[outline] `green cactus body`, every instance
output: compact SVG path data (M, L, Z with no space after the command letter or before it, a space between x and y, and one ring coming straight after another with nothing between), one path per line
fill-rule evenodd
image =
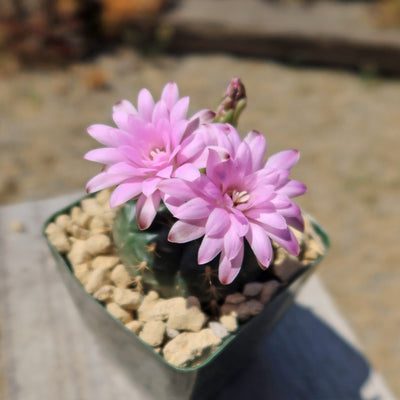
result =
M229 285L222 285L218 278L218 257L205 265L199 265L196 260L201 239L183 244L176 244L168 241L168 232L174 221L171 215L165 206L161 205L154 221L150 228L143 231L139 229L136 219L136 201L128 201L117 213L113 227L113 237L121 258L131 275L133 283L139 281L145 291L155 290L163 297L186 296L193 295L199 298L204 307L216 302L221 302L227 294L241 289L245 283L258 280L267 280L270 275L267 271L260 270L255 257L247 245L245 251L245 261L240 273L233 283Z
M136 201L131 200L124 205L117 213L113 227L113 237L121 258L131 276L133 281L140 282L148 290L153 289L160 293L163 297L180 296L186 294L186 289L179 273L179 264L182 249L179 245L172 243L167 240L171 216L166 208L162 206L158 211L157 218L149 229L143 231L139 229L136 219Z

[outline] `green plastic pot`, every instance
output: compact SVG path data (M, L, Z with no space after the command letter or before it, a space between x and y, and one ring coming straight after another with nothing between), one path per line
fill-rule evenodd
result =
M136 387L144 393L147 398L158 400L198 400L202 399L207 400L214 399L222 388L244 367L248 364L255 353L259 344L271 330L294 300L296 294L322 259L323 255L299 274L288 286L277 292L270 302L266 305L261 313L239 328L237 332L224 341L221 347L200 364L194 367L181 368L173 366L167 362L147 344L129 330L118 320L108 313L104 306L84 290L80 282L75 278L69 261L49 242L45 233L46 227L61 214L70 213L72 207L79 205L81 199L53 214L44 224L43 234L54 257L62 278L85 322L92 330L99 340L101 347L107 351L107 355L117 360L126 373L130 375ZM321 226L309 217L314 229L327 251L331 245L328 236Z

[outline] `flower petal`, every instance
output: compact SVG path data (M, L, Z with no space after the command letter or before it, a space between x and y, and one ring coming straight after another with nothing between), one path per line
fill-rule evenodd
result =
M201 177L196 181L196 185L198 190L198 193L214 202L221 202L223 201L223 197L220 188L213 183L207 176L203 175L201 175Z
M204 264L211 261L213 259L220 253L223 247L224 240L222 237L214 238L210 237L206 235L203 239L199 249L198 256L198 264Z
M208 123L212 123L215 118L216 113L211 110L207 109L206 109L198 111L196 114L195 114L192 116L191 121L198 118L200 123L201 124Z
M286 217L287 224L291 226L301 232L305 231L304 230L304 221L302 216L301 215L297 217Z
M133 114L126 113L125 111L120 110L116 109L118 110L113 111L112 116L113 119L118 128L122 129L121 130L129 132L131 130L130 127L130 118Z
M142 190L144 195L147 196L152 196L155 191L157 191L158 187L157 187L161 179L157 177L153 177L155 178L149 178L143 181L142 186Z
M220 257L219 268L219 279L222 284L230 284L236 277L240 271L241 266L243 261L244 245L241 250L234 259L228 259L225 255L223 249Z
M255 219L263 224L267 225L274 228L282 230L287 228L287 224L285 219L280 213L274 212L261 212L257 218L255 218Z
M289 252L293 255L298 255L300 251L300 247L298 242L293 232L288 228L285 230L276 230L272 228L268 228L268 236L273 240L279 245L283 247Z
M170 178L173 170L173 166L171 165L170 165L165 168L157 172L157 176L162 178L166 179Z
M210 237L220 237L225 234L225 233L229 228L231 224L229 214L226 210L221 207L216 207L210 213L205 227L206 235Z
M136 165L141 166L141 167L145 165L143 162L143 150L138 146L139 147L129 146L125 145L118 148L118 151L122 154L123 158L123 160L128 160Z
M237 166L237 171L240 176L246 175L252 172L252 156L249 145L245 142L242 142L238 147L236 151L235 160L235 166ZM239 177L240 180L244 179Z
M270 200L270 201L278 210L283 209L290 207L291 207L292 201L285 195L277 194L276 196L271 199Z
M152 120L152 115L154 107L154 100L150 92L146 89L141 89L138 96L138 111L142 118L149 122L153 121Z
M289 180L285 185L280 188L279 189L279 193L286 194L289 198L293 198L304 194L307 192L307 188L304 183L301 182L296 180Z
M125 113L137 115L137 111L130 101L126 100L122 100L118 102L113 106L113 112L118 111L125 112Z
M110 198L110 206L115 207L120 205L134 198L140 194L142 190L142 181L132 181L128 182L124 182L118 185L113 192Z
M131 177L134 177L143 173L140 169L133 165L128 162L118 162L118 163L111 165L107 170L108 173L113 174L123 174L127 175Z
M163 89L162 93L161 98L166 104L169 111L170 110L171 111L173 107L178 100L179 96L179 92L177 84L174 82L168 82Z
M200 177L200 173L198 168L197 168L192 164L183 164L183 165L176 169L174 173L174 177L177 178L192 182L196 180L196 179Z
M224 238L224 250L225 254L229 259L233 259L238 255L240 251L242 251L244 245L242 236L240 237L234 227L231 225L230 229L225 233Z
M107 172L103 172L90 179L87 184L86 189L87 193L92 193L106 188L112 186L116 185L122 182L129 177L125 175L117 174L108 174Z
M201 198L193 198L181 205L176 211L174 215L176 218L186 220L184 219L193 220L205 218L210 214L211 208L210 203L205 200Z
M177 156L177 161L179 165L181 165L187 162L192 162L193 159L197 159L206 149L206 147L203 139L200 135L194 134L196 135L191 135L182 142L182 147ZM205 167L205 162L207 158L203 157L204 160L202 164L201 168Z
M87 130L90 136L102 144L106 146L116 147L117 142L116 144L115 136L113 133L116 129L112 127L106 125L100 124L95 124L88 127Z
M222 191L225 191L225 186L226 180L230 175L230 171L232 167L232 163L230 159L230 154L226 150L212 147L214 148L209 148L209 151L206 168L206 173L209 178L213 181L216 186L220 186L221 182L223 185ZM225 164L229 162L229 165Z
M251 151L253 171L260 169L262 167L264 158L266 153L266 149L267 147L265 138L258 132L253 130L248 133L244 140L249 146Z
M300 207L296 204L292 202L291 206L287 208L283 209L282 208L279 212L286 220L287 224L288 224L301 231L305 230L304 229L304 223Z
M170 179L161 181L158 186L159 189L167 195L169 199L176 199L180 205L194 197L195 195L190 185L185 181L175 178ZM175 202L174 203L176 206Z
M266 167L270 168L285 169L289 170L298 162L300 155L298 151L294 149L288 149L290 150L285 150L275 154L269 157L265 165Z
M193 132L197 130L200 124L200 122L199 118L198 118L188 121L190 122L185 122L185 125L183 130L181 129L183 125L181 127L182 121L179 124L179 131L175 132L174 133L174 137L175 135L177 139L176 139L178 143L180 143L190 136Z
M243 214L243 213L238 210L234 208L233 208L230 215L229 215L231 222L232 227L233 227L240 237L241 237L245 236L249 228L249 224L248 220Z
M246 236L246 238L250 245L259 262L266 268L268 267L272 259L273 255L272 247L271 242L265 230L259 225L254 223L249 223L249 230Z
M232 125L228 124L223 124L223 128L231 144L232 148L230 151L233 155L235 153L235 149L237 149L242 142L242 138L238 132Z
M153 125L162 119L168 120L167 119L169 118L169 114L166 103L162 101L160 101L155 104L154 109L152 115L152 119Z
M103 164L112 164L120 162L125 160L124 155L118 150L114 148L98 148L88 152L84 155L84 159L91 161L97 162Z
M161 198L160 193L157 191L148 197L143 194L138 199L136 206L136 215L138 223L139 228L142 230L146 229L150 226L154 219L156 215L159 205Z
M205 231L204 224L200 221L193 221L189 222L185 221L177 221L172 227L169 232L168 240L172 242L179 243L185 243L199 238L204 235Z
M173 107L171 111L170 118L171 123L175 124L176 123L180 120L185 119L188 110L189 104L190 99L187 96L182 98L178 101L176 103Z

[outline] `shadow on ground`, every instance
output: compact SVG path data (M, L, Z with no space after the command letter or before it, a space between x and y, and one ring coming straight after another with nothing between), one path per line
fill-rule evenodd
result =
M262 400L267 397L276 400L294 400L301 399L308 400L310 392L314 394L314 399L366 399L361 395L362 388L369 378L370 368L368 361L353 347L346 342L327 325L306 308L294 304L270 335L264 341L254 362L245 370L220 393L218 400L231 400L249 398L256 400Z

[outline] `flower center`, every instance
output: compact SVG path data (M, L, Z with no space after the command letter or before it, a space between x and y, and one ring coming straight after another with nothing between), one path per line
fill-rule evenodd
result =
M159 148L156 148L150 151L150 156L152 160L159 154L162 152L166 152L165 151Z
M240 192L234 189L231 195L232 200L235 206L241 204L248 202L250 198L250 195L246 192L248 191L242 191Z

